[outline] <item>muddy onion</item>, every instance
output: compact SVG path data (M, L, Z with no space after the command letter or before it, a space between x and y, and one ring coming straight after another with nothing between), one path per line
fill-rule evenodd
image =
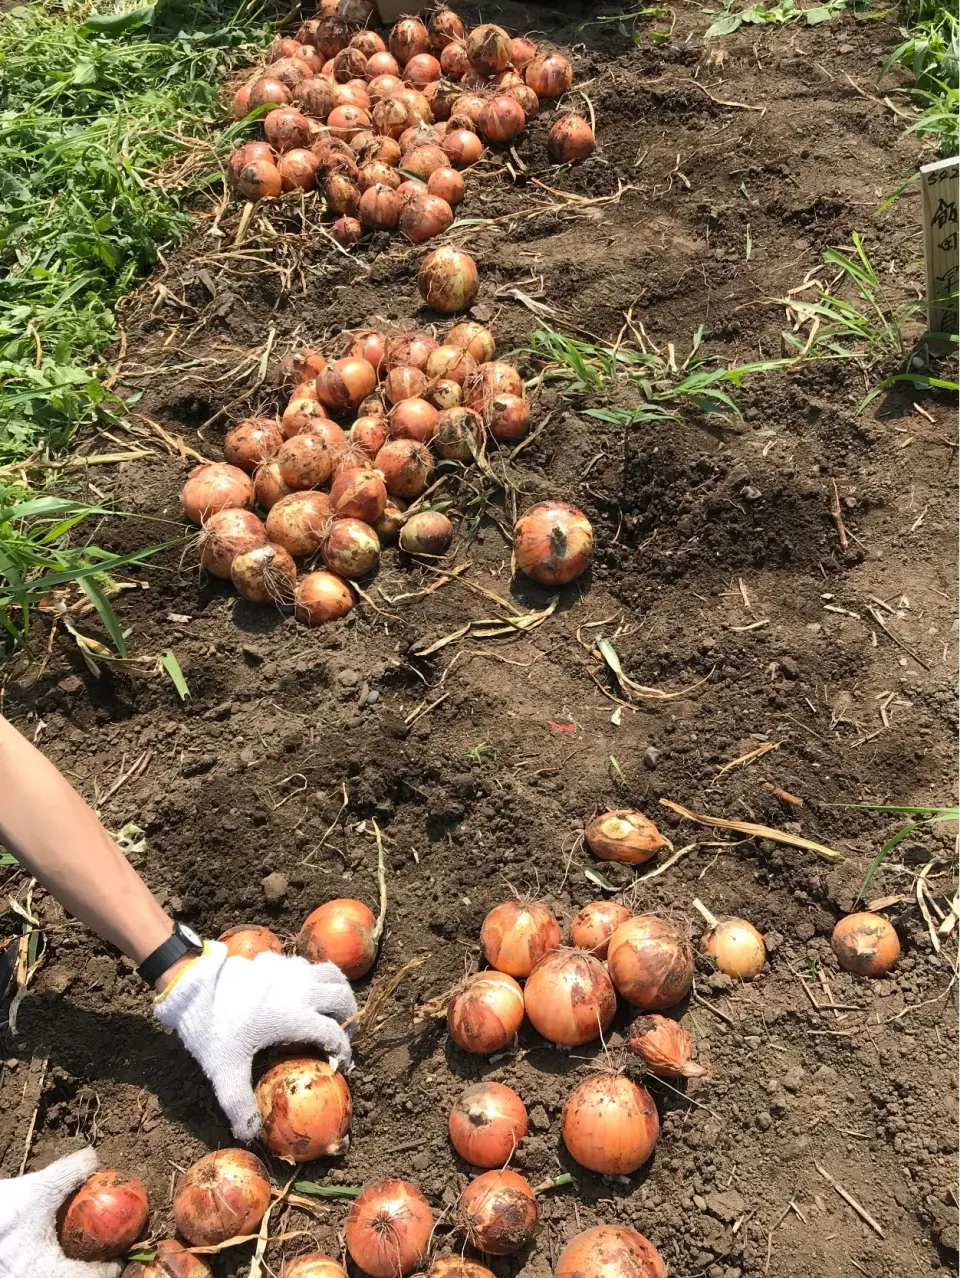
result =
M255 162L275 163L276 155L273 149L265 142L250 142L236 149L229 156L227 162L227 177L231 186L237 187L242 170L248 165Z
M283 107L269 112L264 119L264 132L269 143L280 153L286 152L296 148L309 147L311 140L310 127L307 119L300 111L293 107Z
M609 1025L616 1011L616 996L609 976L602 963L591 955L579 950L564 949L551 951L535 966L525 985L524 999L529 1019L541 1035L556 1044L573 1046L588 1042L598 1037Z
M339 517L346 517L361 520L372 525L380 517L386 505L387 493L383 478L374 470L357 467L342 470L331 487L330 500L335 514Z
M535 43L524 37L513 37L511 41L511 54L510 63L521 72L529 62L538 55L538 49Z
M648 1091L621 1074L602 1073L592 1075L579 1084L569 1096L563 1111L562 1134L567 1150L576 1161L590 1170L607 1175L625 1175L635 1171L652 1155L659 1132L659 1122L656 1107Z
M359 201L358 212L361 225L374 230L387 230L396 228L400 221L402 208L400 200L392 186L378 182L364 191Z
M68 1200L59 1233L62 1250L71 1260L98 1261L114 1260L123 1255L142 1233L148 1218L148 1204L146 1190L140 1180L119 1170L101 1170L90 1176Z
M426 373L431 378L444 378L452 380L461 385L476 372L477 366L472 356L462 347L452 344L446 344L439 347L431 353L426 366Z
M582 512L567 503L552 501L537 504L520 517L514 529L514 552L517 568L542 585L561 585L569 583L582 574L590 564L593 550L593 533L591 525Z
M360 331L350 335L352 339L347 354L353 358L364 359L377 373L381 373L385 355L386 341L386 335L379 330L369 329Z
M290 400L281 417L280 429L286 440L302 433L310 433L322 423L335 424L330 421L327 410L318 400L312 399L304 393L298 392Z
M575 1237L562 1252L556 1266L554 1278L667 1278L667 1269L655 1247L646 1237L634 1230L618 1226L598 1226L587 1230Z
M485 412L497 396L510 395L522 398L524 392L522 379L516 369L502 361L491 361L479 365L476 373L470 377L465 386L465 402L468 406L481 413Z
M467 309L474 301L479 291L479 275L475 261L469 254L450 247L443 247L432 252L423 260L418 276L418 285L421 296L428 305L441 313L450 314Z
M463 23L459 17L452 9L442 6L434 10L427 28L433 49L442 50L452 42L462 40L465 32Z
M858 912L842 918L835 926L831 939L831 947L840 965L844 970L861 976L872 977L883 976L893 965L899 956L900 944L896 931L887 919L877 914L866 912Z
M403 400L394 406L389 415L389 427L391 435L398 440L412 440L422 444L429 442L435 435L439 418L439 410L424 399L416 397Z
M479 114L478 123L479 133L488 141L505 144L513 141L523 129L526 122L524 109L516 99L505 94L498 94L487 102Z
M268 50L268 62L273 63L280 60L297 56L305 47L299 40L285 37L276 37Z
M645 914L631 918L619 926L609 941L607 967L617 991L629 1002L645 1011L661 1011L673 1006L686 996L692 985L694 968L693 955L688 939L674 923L657 915Z
M432 382L425 395L428 402L441 411L459 407L462 399L461 388L457 382L447 378L438 378Z
M246 199L253 201L278 197L283 188L283 180L279 169L271 162L264 160L257 160L246 165L241 169L235 184L238 193Z
M251 86L248 96L248 106L251 111L266 106L276 109L288 105L291 100L291 92L284 83L273 77L268 75L259 79Z
M219 1244L232 1237L255 1233L270 1201L271 1187L265 1168L260 1160L246 1150L230 1148L206 1154L190 1167L179 1180L173 1202L173 1212L178 1232L193 1246L207 1246Z
M447 516L440 512L427 510L415 513L405 523L399 532L399 544L401 549L411 554L440 556L446 552L452 540L454 531L452 523Z
M293 492L284 482L280 474L279 467L275 460L271 460L258 468L255 474L255 495L257 504L268 512L282 497Z
M345 358L330 363L317 378L317 392L321 402L332 409L341 411L357 407L361 401L375 389L377 381L376 371L365 359Z
M298 388L308 383L313 382L318 373L325 367L326 361L320 353L308 348L288 353L281 363L281 370L285 380Z
M397 22L389 34L388 44L390 52L401 66L405 66L410 59L419 54L427 53L430 47L430 38L428 30L418 18L406 17Z
M474 1179L462 1193L458 1204L457 1221L472 1246L488 1254L502 1256L517 1252L531 1241L536 1231L539 1215L535 1194L525 1178L511 1169L489 1171Z
M491 76L505 69L511 62L511 43L509 34L502 28L490 22L473 28L466 37L465 44L467 56L473 69L483 75Z
M364 76L368 56L355 47L348 46L337 53L334 58L334 78L339 83L345 83L352 79Z
M440 412L433 444L438 454L445 459L467 462L473 457L472 443L476 447L482 432L482 423L478 415L470 409L459 407Z
M210 516L204 521L200 537L200 564L212 575L222 579L230 579L232 564L236 556L266 543L266 532L263 524L257 516L249 511L237 508L228 508Z
M524 68L524 77L527 84L537 95L539 99L559 97L570 88L573 78L573 70L569 61L560 54L541 54L533 58Z
M286 550L290 555L299 557L314 554L320 547L326 526L332 516L330 501L326 494L313 491L291 493L275 502L267 515L266 530L268 540Z
M360 194L358 186L344 173L329 173L323 183L323 190L330 209L347 219L354 220L359 210Z
M507 901L496 906L486 915L481 930L480 937L487 962L496 969L519 979L526 979L538 962L548 953L558 948L560 941L560 928L554 915L544 904L535 901L525 904L518 901Z
M332 452L324 440L316 435L303 431L284 442L276 456L283 481L293 490L303 490L317 488L326 483L331 474L333 463Z
M359 49L368 59L374 55L387 52L387 45L379 34L371 30L360 30L350 38L349 47Z
M312 43L320 55L326 59L331 60L335 57L337 53L347 45L349 36L347 26L335 14L336 6L332 6L334 12L322 15L312 32Z
M333 88L325 78L319 77L314 77L300 86L297 92L296 98L298 105L306 116L324 120L334 107Z
M710 1073L705 1067L692 1060L692 1045L690 1035L677 1022L657 1014L653 1014L636 1019L632 1026L628 1047L642 1058L648 1070L657 1076L670 1078L693 1077L702 1077Z
M330 1257L318 1252L311 1252L300 1256L288 1261L280 1271L279 1278L347 1278L346 1272L338 1262Z
M221 934L218 940L226 946L229 957L241 957L250 961L260 953L268 952L282 953L282 942L273 932L264 927L256 925L236 925Z
M485 416L486 423L492 437L500 442L510 442L520 439L526 431L530 416L529 407L522 397L510 394L503 394L494 398L486 409Z
M401 183L400 175L395 168L381 161L373 160L363 162L359 169L357 184L362 193L377 186L386 187L395 192ZM361 203L361 220L363 215Z
M385 360L387 368L406 366L415 368L425 372L429 357L439 344L431 334L423 330L411 330L387 341Z
M638 865L644 863L669 844L654 824L640 813L632 810L614 810L601 814L590 823L585 832L585 840L591 852L600 860Z
M465 45L462 41L453 41L442 49L440 57L441 68L443 75L455 82L460 82L464 76L471 68Z
M283 441L283 436L275 421L267 417L242 421L228 431L224 439L224 454L226 462L250 473L254 472L258 464L270 458L279 448Z
M527 1111L519 1095L509 1087L494 1081L485 1080L466 1087L451 1111L449 1119L449 1134L456 1152L472 1165L484 1168L499 1168L507 1163L528 1130Z
M493 361L496 349L493 334L485 327L474 321L464 321L454 326L446 337L446 344L463 348L480 364Z
M305 575L298 584L295 597L295 616L309 626L321 625L346 616L354 606L353 594L346 582L334 574L326 571L317 571Z
M716 919L701 939L701 952L712 960L719 970L736 979L747 981L755 979L765 966L766 952L762 936L754 926L745 919L734 917Z
M536 94L525 84L511 85L504 89L505 96L511 97L518 102L523 110L527 123L536 118L539 112L539 100Z
M352 1110L350 1090L342 1075L327 1063L315 1058L294 1058L282 1061L268 1070L256 1086L255 1095L262 1118L261 1138L271 1151L287 1163L300 1163L341 1154L349 1144L347 1136Z
M338 244L345 248L354 247L360 240L362 233L362 226L358 219L348 216L341 216L331 225L331 233Z
M619 925L631 917L631 911L623 904L613 901L598 901L585 905L573 919L570 925L570 943L577 948L586 950L601 960L606 960L610 937Z
M581 116L574 114L568 114L563 116L554 123L548 136L548 151L552 159L557 163L580 163L595 151L595 139L590 124Z
M330 571L349 579L365 576L374 571L379 563L380 543L374 530L362 520L351 518L337 518L328 531L321 548L324 561Z
M352 899L334 899L317 908L307 917L296 940L297 953L315 963L327 961L336 964L350 980L358 979L370 971L376 959L377 950L376 921L372 912L363 902Z
M372 1278L399 1278L417 1268L429 1245L433 1229L433 1216L429 1205L417 1188L408 1182L400 1180L387 1180L366 1187L350 1208L344 1228L346 1247L355 1264Z
M315 184L318 162L312 151L302 148L294 148L280 157L277 163L277 168L280 173L283 191L302 190L311 190Z
M235 466L223 463L210 463L196 468L188 478L180 494L181 505L184 513L191 522L199 525L211 516L227 508L250 509L254 502L253 482L246 473Z
M415 365L398 365L389 369L384 380L384 393L391 404L396 405L408 399L422 396L427 384L427 374Z
M477 162L483 154L483 143L476 133L466 129L455 129L446 134L442 144L442 148L451 164L457 169L465 168Z
M524 1013L524 994L517 982L506 974L494 971L487 971L470 975L452 994L447 1007L448 1028L452 1038L464 1050L477 1054L489 1055L501 1049L511 1042L522 1024Z
M296 566L290 553L278 544L268 542L236 555L230 567L230 578L239 594L250 602L261 604L289 605L293 601L296 582Z
M132 1261L124 1268L121 1278L212 1278L212 1270L201 1257L194 1255L176 1240L166 1239L157 1243L155 1249L156 1254L154 1261Z
M422 443L405 439L389 440L375 457L376 468L383 474L389 494L409 500L420 496L429 485L433 472L433 462L429 452Z
M293 93L306 80L312 78L312 74L306 63L294 57L279 58L269 66L270 77L279 81Z
M361 107L347 104L336 106L328 117L327 122L328 127L333 137L347 142L358 132L369 127L371 121L367 111Z

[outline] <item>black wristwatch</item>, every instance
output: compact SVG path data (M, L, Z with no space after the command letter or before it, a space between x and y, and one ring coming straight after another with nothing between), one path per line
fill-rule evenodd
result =
M175 962L194 951L198 953L202 951L204 942L200 936L189 927L177 921L174 925L173 934L138 965L137 971L147 984L153 985L166 970Z

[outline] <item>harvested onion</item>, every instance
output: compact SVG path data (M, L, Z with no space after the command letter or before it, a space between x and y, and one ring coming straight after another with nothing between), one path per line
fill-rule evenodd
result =
M291 101L291 92L284 83L272 76L268 75L262 77L251 86L248 96L248 106L251 111L266 106L275 109L285 106Z
M633 1173L651 1156L659 1133L659 1122L656 1107L648 1091L621 1074L603 1073L590 1076L578 1085L569 1097L563 1110L562 1133L567 1150L575 1160L592 1171L608 1175L621 1175Z
M65 1205L59 1233L60 1242L64 1255L78 1261L113 1261L123 1255L140 1236L147 1222L149 1211L145 1187L139 1179L119 1170L102 1170L94 1173L74 1192Z
M619 925L631 917L631 912L625 905L614 901L597 901L584 906L570 923L570 943L577 948L587 950L600 960L606 960L610 937Z
M349 440L352 445L368 458L372 460L387 441L389 434L385 418L382 414L377 416L365 415L357 418L349 432Z
M282 953L282 943L279 938L267 928L255 925L237 925L220 934L219 941L226 945L229 957L241 957L250 961L260 953L269 952Z
M375 457L376 468L383 474L388 492L393 496L411 500L421 495L429 485L433 472L433 462L429 452L424 445L413 440L389 440Z
M539 99L559 97L570 88L573 78L573 70L569 61L560 54L541 54L530 60L524 68L524 77L527 84L537 95Z
M179 1181L173 1200L173 1212L177 1230L192 1246L209 1246L219 1244L235 1236L255 1233L270 1201L271 1187L265 1168L259 1159L246 1150L229 1148L204 1155L186 1171Z
M835 926L831 939L831 947L840 965L844 970L861 976L872 977L882 976L895 964L900 952L899 939L895 930L888 920L876 913L860 912L843 917Z
M479 291L479 275L475 261L469 254L450 247L444 247L433 251L423 261L418 276L418 285L420 293L425 302L434 309L446 314L451 314L467 309L474 301Z
M667 1278L667 1269L655 1247L646 1237L634 1230L619 1226L595 1226L576 1236L560 1254L553 1278Z
M280 173L283 191L310 190L314 187L319 162L313 152L304 148L294 148L280 157L277 163L277 168Z
M523 108L516 99L505 94L499 94L487 101L478 116L478 126L480 133L487 141L503 144L511 143L525 127L526 118Z
M347 1134L352 1112L351 1094L343 1075L323 1060L303 1057L284 1060L267 1071L254 1090L262 1118L261 1137L268 1148L286 1163L300 1163L341 1154L348 1146Z
M469 378L465 386L465 403L474 410L485 414L497 396L510 395L523 398L523 382L517 370L504 361L490 361L479 365L476 373Z
M521 516L514 528L514 554L517 567L542 585L561 585L569 583L582 574L590 564L593 550L593 535L592 526L581 511L567 503L552 501L537 504Z
M263 524L254 513L242 509L228 508L212 515L204 521L200 537L201 554L200 559L201 566L214 576L226 580L230 579L232 564L237 556L265 543L268 537Z
M466 379L476 372L477 364L467 350L455 344L444 344L433 351L427 361L426 372L430 378L440 378L453 380L462 386Z
M560 946L560 928L552 912L540 902L534 901L526 904L516 901L506 901L494 907L486 916L482 925L480 937L487 962L496 969L519 979L526 979L539 961L548 953Z
M362 226L358 219L348 216L342 216L334 221L331 227L331 233L338 244L344 248L354 247L360 240L362 233Z
M446 552L452 540L454 531L452 523L447 516L440 512L426 510L415 513L406 521L399 534L399 543L402 550L415 555L440 556Z
M420 244L443 233L453 222L453 211L444 199L428 194L413 198L405 203L399 218L400 232L413 244Z
M282 496L288 495L293 491L285 484L279 471L279 466L274 459L258 467L254 478L256 502L266 511L270 510Z
M592 128L585 118L575 114L568 114L563 116L554 123L548 136L548 151L552 159L557 163L577 163L582 161L594 152L596 144Z
M512 84L504 89L505 95L514 98L520 105L523 110L527 123L536 118L539 112L539 100L537 96L529 86L524 83L519 85Z
M264 119L264 131L268 142L280 153L296 148L309 147L311 140L309 122L301 112L292 107L282 107L269 112Z
M467 351L478 364L488 363L494 360L496 350L495 339L489 329L474 321L464 321L454 326L446 337L446 344L461 347Z
M512 1254L530 1243L536 1231L539 1215L535 1194L528 1181L518 1173L506 1169L486 1172L471 1182L462 1193L458 1204L457 1221L472 1246L485 1253L500 1256Z
M585 840L590 850L599 860L639 865L654 857L660 849L670 846L654 824L640 813L632 810L613 810L602 814L590 823L585 832Z
M333 465L333 453L326 440L313 432L303 431L284 442L276 456L282 479L292 490L303 490L317 488L326 483L331 474Z
M321 402L334 410L342 411L356 408L362 400L375 389L377 381L376 371L365 359L345 358L327 365L317 378L317 392Z
M428 30L418 18L406 17L397 22L390 32L388 43L390 52L401 66L405 66L411 58L428 51L430 47L430 36Z
M406 83L420 89L437 80L441 74L441 66L437 58L428 53L414 55L405 65L403 78Z
M448 1028L452 1038L464 1050L478 1054L489 1055L505 1047L516 1035L523 1020L525 1003L523 991L514 979L503 973L494 971L477 973L467 978L451 997L447 1009Z
M121 1278L212 1278L212 1270L201 1257L195 1255L176 1240L167 1239L157 1242L155 1249L155 1259L151 1261L132 1261L124 1268Z
M366 576L378 567L380 554L380 543L374 530L362 520L351 518L337 518L329 527L323 541L322 554L326 567L339 576L351 579Z
M438 454L445 459L466 462L470 461L479 442L483 428L481 420L474 411L463 407L456 407L441 412L437 424L437 431L432 442Z
M283 442L283 436L275 421L269 418L257 418L242 421L228 431L224 439L224 455L227 462L253 474L258 465L275 454Z
M452 42L462 40L465 32L463 23L457 14L451 9L441 5L433 12L428 27L428 31L432 47L437 50L442 50Z
M535 966L525 985L524 1000L529 1019L538 1032L553 1043L572 1046L588 1042L600 1036L610 1024L616 1012L616 997L611 979L603 965L598 959L580 950L563 949L550 952Z
M346 1271L337 1261L322 1253L310 1252L288 1261L280 1271L279 1278L347 1278Z
M359 201L358 212L361 225L371 230L388 230L396 228L401 218L402 206L400 200L392 186L378 182L364 190Z
M443 139L442 148L450 163L456 169L466 168L477 162L483 154L483 143L478 135L469 129L457 128L447 132Z
M466 1088L451 1111L449 1119L449 1133L456 1152L472 1165L484 1168L502 1167L509 1161L520 1142L527 1134L528 1122L526 1107L517 1093L505 1085L489 1080L483 1080Z
M261 604L290 605L293 601L296 583L296 566L290 552L278 544L267 542L236 555L230 567L230 578L239 594L250 602Z
M466 52L472 68L484 76L492 76L508 67L511 60L511 41L509 35L503 28L491 23L487 23L476 27L469 32L465 41Z
M284 549L292 556L299 557L314 554L321 546L325 530L332 516L332 510L329 498L326 494L314 491L290 492L276 501L268 513L266 524L266 533L268 540Z
M213 463L194 468L181 491L180 498L182 508L189 521L199 525L211 516L227 508L237 508L249 510L254 504L254 489L252 480L245 472L230 464Z
M429 442L436 432L440 410L422 398L414 397L402 401L394 406L389 415L389 425L391 434L398 440L413 440L423 444Z
M447 378L438 378L432 382L424 397L436 408L441 412L450 409L460 407L462 395L460 386L457 382Z
M432 335L422 330L412 330L392 339L387 343L385 361L387 368L410 367L425 371L430 356L439 344Z
M653 1014L636 1019L632 1026L628 1047L641 1056L648 1070L657 1076L670 1078L693 1077L704 1077L710 1073L707 1069L692 1059L692 1045L690 1035L675 1021L657 1014Z
M330 961L339 967L350 980L360 979L371 969L376 959L378 940L374 915L364 903L354 899L335 899L315 909L306 919L296 941L297 952L312 962Z
M493 398L486 410L485 417L487 427L494 439L500 442L512 442L522 438L526 431L529 421L529 407L522 397L510 394L503 394Z
M736 979L747 981L755 979L765 966L766 952L762 936L753 925L744 919L736 917L717 918L698 901L694 901L695 905L707 921L710 929L702 937L700 947L702 953L713 961L718 970Z
M349 586L339 577L327 571L316 571L308 574L302 578L298 585L295 597L295 616L309 626L317 626L342 618L350 612L354 604L354 598Z
M396 365L387 372L384 383L384 393L391 404L395 405L405 400L422 396L427 384L427 376L421 369L413 365Z
M442 200L452 208L464 200L466 190L464 180L460 174L454 169L449 167L441 167L434 170L428 177L427 186L429 194Z
M511 42L511 64L521 72L531 60L537 56L538 49L535 43L525 37L512 37Z
M347 1250L356 1265L372 1278L399 1278L417 1268L428 1247L433 1229L433 1216L429 1205L416 1186L401 1180L389 1180L367 1186L351 1206L344 1229Z
M373 367L376 373L381 373L385 355L386 341L386 335L379 330L367 329L353 334L351 343L347 353L350 357L363 359Z
M372 525L382 514L387 502L387 491L382 476L373 470L359 467L352 467L341 471L331 487L330 500L334 512L337 516L358 519Z
M674 1005L687 995L692 985L694 968L693 955L688 939L673 922L656 915L644 914L629 919L619 926L611 938L608 947L607 967L617 991L631 1003L645 1011L661 1011Z

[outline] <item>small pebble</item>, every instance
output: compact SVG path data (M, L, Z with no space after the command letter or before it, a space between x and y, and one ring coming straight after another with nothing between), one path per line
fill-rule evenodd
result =
M646 748L642 758L643 766L648 770L655 770L660 757L660 751L655 747L651 745Z
M772 1117L766 1110L757 1115L756 1124L761 1131L767 1131L772 1127L773 1123Z
M272 872L261 881L265 900L270 904L279 903L285 898L289 890L289 881L285 874L278 872Z

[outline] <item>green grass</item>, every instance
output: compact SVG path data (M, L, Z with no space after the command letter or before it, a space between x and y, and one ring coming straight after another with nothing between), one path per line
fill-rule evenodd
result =
M916 111L916 118L908 127L907 131L935 141L940 155L944 158L958 153L958 112L960 108L960 26L956 13L934 0L907 0L901 7L901 41L891 53L882 67L881 78L897 63L913 75L913 85L893 92L909 98Z
M732 34L743 25L787 24L800 21L808 25L818 25L841 15L846 9L858 7L858 0L828 0L824 3L803 8L793 0L779 0L771 4L757 3L738 8L739 0L721 0L720 10L709 9L705 11L716 16L704 35L705 40Z
M873 859L854 903L854 909L860 903L880 868L896 848L916 830L926 825L960 821L960 808L951 806L927 807L896 805L863 805L837 805L856 807L864 810L881 813L895 813L918 818L907 822L885 841Z

